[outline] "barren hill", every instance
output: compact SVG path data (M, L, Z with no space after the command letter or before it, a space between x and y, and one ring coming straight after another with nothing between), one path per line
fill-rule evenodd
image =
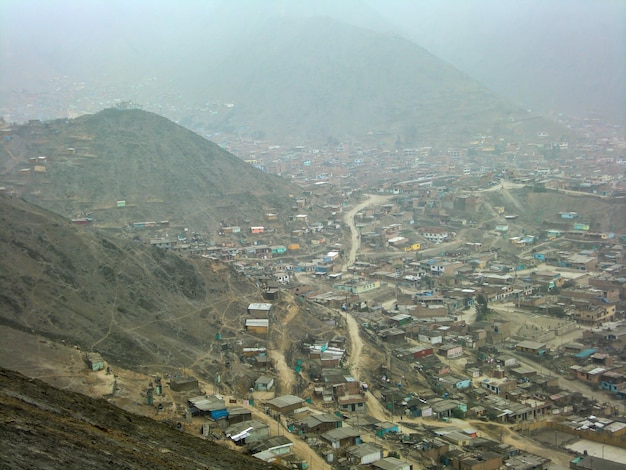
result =
M491 205L503 207L508 215L518 215L520 220L516 221L530 231L539 228L546 228L545 223L562 220L558 214L562 212L576 212L578 216L577 221L589 225L590 232L609 232L624 233L626 229L626 202L622 199L604 198L592 195L550 191L546 192L535 192L529 188L507 190L503 189L484 193Z
M19 200L0 198L2 225L0 232L0 256L4 262L0 276L0 322L11 327L80 345L83 349L100 351L108 360L133 368L141 364L190 365L201 355L206 355L217 332L240 328L240 316L246 309L245 298L255 298L256 288L248 279L238 277L230 269L212 266L202 259L187 259L147 244L111 238L98 232L81 230L58 216Z
M3 425L0 429L0 465L4 468L116 468L136 469L153 468L184 469L191 468L230 469L266 469L281 468L224 448L215 443L178 431L174 423L165 423L129 413L101 399L97 400L66 390L60 390L38 380L29 379L17 373L0 368L0 415Z
M0 154L3 184L16 190L24 198L65 216L91 213L98 224L120 227L136 221L169 221L201 231L216 229L224 218L231 224L241 224L244 219L261 225L264 209L285 210L290 207L291 195L297 194L298 189L285 180L261 172L202 137L160 116L140 110L108 109L73 120L60 120L14 127L8 134L10 138ZM125 208L116 207L117 201L125 201ZM46 158L39 162L40 155Z

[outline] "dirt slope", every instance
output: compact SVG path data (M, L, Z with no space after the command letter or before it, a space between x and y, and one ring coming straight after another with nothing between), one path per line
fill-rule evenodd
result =
M38 380L29 379L17 373L0 368L0 419L4 425L0 427L0 465L4 468L116 468L135 469L154 468L183 469L187 468L234 469L263 469L280 468L223 448L212 442L178 431L175 423L163 423L126 412L109 404L104 400L95 400L80 394L56 389Z

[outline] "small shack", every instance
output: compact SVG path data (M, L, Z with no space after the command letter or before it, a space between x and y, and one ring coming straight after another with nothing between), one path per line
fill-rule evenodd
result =
M237 407L228 408L228 420L230 425L235 424L243 421L247 421L252 420L252 413L250 409L243 407L239 406Z
M188 399L188 402L192 415L196 416L201 415L209 415L211 419L216 420L228 417L228 410L224 400L215 396L199 396Z
M247 312L252 318L268 318L271 312L272 304L270 303L250 303L248 307Z
M269 408L275 411L284 415L289 414L301 407L305 400L299 397L292 395L284 395L267 401L266 404Z
M274 384L274 378L263 376L258 377L255 381L254 387L256 391L269 391L273 388Z
M86 354L85 358L86 362L92 371L98 371L104 369L105 365L104 359L102 357L99 353L92 352Z
M270 426L257 420L251 420L234 424L225 429L224 433L235 443L238 445L248 444L266 439L270 437Z
M361 443L360 431L354 428L342 427L323 433L320 437L324 440L330 443L331 447L335 449L356 445Z
M198 380L194 377L188 376L183 377L175 377L171 378L170 382L170 386L171 390L176 392L189 391L199 390Z
M255 334L267 335L269 328L269 319L246 319L245 324L245 330L250 333Z

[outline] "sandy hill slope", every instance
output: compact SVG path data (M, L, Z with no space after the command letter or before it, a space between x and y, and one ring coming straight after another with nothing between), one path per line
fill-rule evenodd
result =
M215 443L178 431L173 423L165 423L129 413L110 404L104 400L97 400L66 390L60 390L38 380L29 379L17 373L0 368L0 417L4 425L0 428L0 465L4 468L116 468L136 469L153 468L184 469L191 468L230 469L265 469L280 468L221 447Z
M224 129L234 129L240 126L259 130L263 136L322 140L326 138L342 140L350 136L362 139L369 132L382 132L397 136L407 145L453 139L461 135L467 137L473 133L490 127L494 121L515 110L483 86L413 43L397 35L377 32L353 26L325 17L303 18L275 18L267 21L264 27L243 37L233 47L233 52L214 69L218 72L202 74L196 89L210 90L213 97L235 104L234 111L220 122Z
M261 224L265 207L281 211L290 207L290 196L299 190L284 180L259 171L206 139L158 115L140 110L109 109L73 120L60 120L16 127L9 133L11 140L6 143L0 158L2 169L2 183L17 190L22 197L65 216L89 212L97 223L119 227L137 221L169 221L201 230L217 228L221 220L228 219L232 225L246 219ZM120 210L116 207L117 201L126 201L126 207ZM43 162L29 160L40 156L47 157ZM19 172L29 169L30 173Z
M590 232L603 233L615 232L623 234L626 229L626 203L623 199L615 198L603 198L591 195L567 193L550 191L546 192L536 192L529 188L511 189L513 190L501 189L483 193L492 207L503 207L508 215L518 214L519 218L515 223L522 225L530 233L534 230L539 231L550 228L550 222L563 222L559 214L563 212L575 212L579 215L575 221L589 225Z
M112 238L92 230L82 230L59 216L17 199L0 198L0 256L3 268L0 272L0 322L10 327L79 345L85 350L99 351L109 361L132 368L154 364L177 368L193 365L210 367L211 351L214 346L219 357L219 344L214 344L215 335L220 331L226 341L242 328L241 315L245 313L249 301L260 301L260 294L252 281L221 265L212 264L201 258L185 258L147 244Z

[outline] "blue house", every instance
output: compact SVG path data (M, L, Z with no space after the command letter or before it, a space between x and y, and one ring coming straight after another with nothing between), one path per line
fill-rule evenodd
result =
M379 422L373 425L377 436L382 438L385 434L392 433L399 433L399 428L398 424L386 421L382 421L384 422Z
M287 250L288 249L284 246L281 245L277 246L272 246L270 247L272 255L273 254L282 254L286 252Z
M602 374L600 380L600 384L601 388L610 392L615 393L623 389L624 378L624 374L617 372L609 371Z

